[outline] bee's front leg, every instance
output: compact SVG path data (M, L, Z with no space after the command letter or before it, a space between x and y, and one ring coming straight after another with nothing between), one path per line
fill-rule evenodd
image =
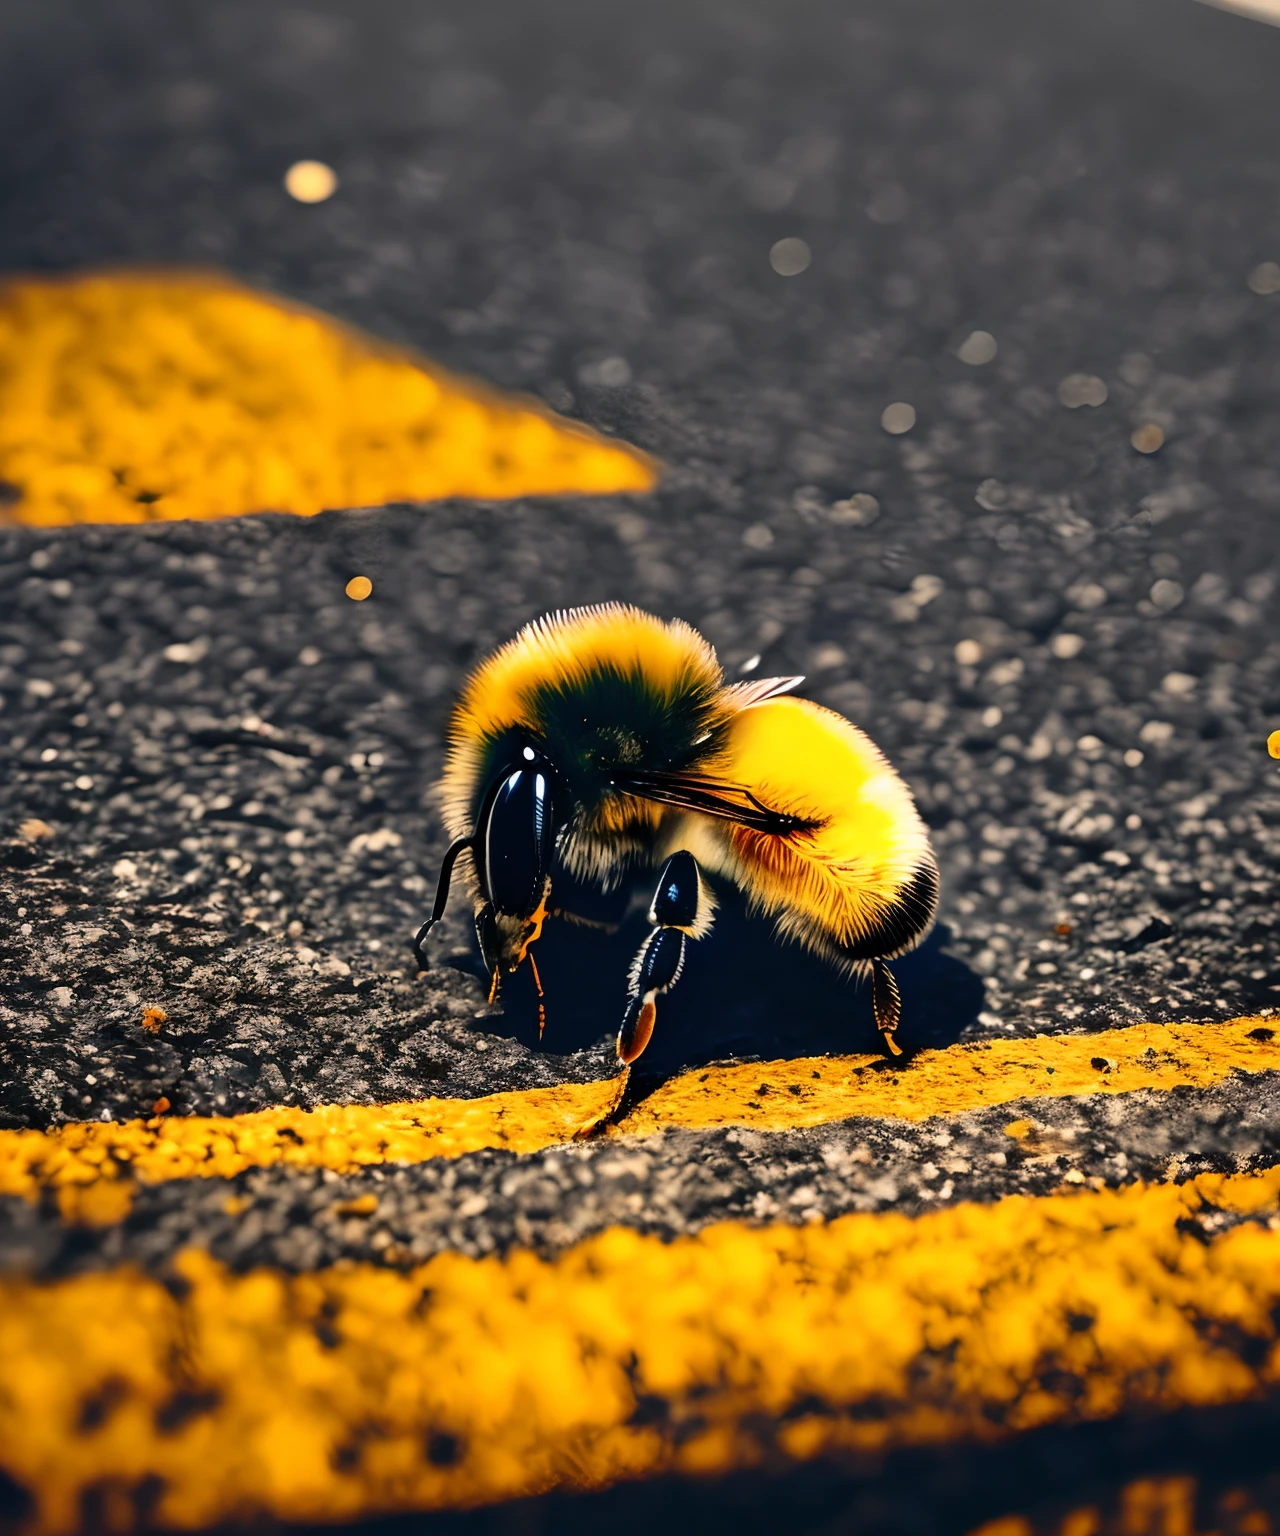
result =
M684 850L670 856L662 870L648 916L653 927L637 953L628 976L627 1001L615 1048L622 1068L609 1110L583 1127L578 1135L591 1135L613 1120L622 1105L632 1063L642 1054L652 1036L656 1020L656 999L674 986L683 968L686 939L703 937L711 925L712 904L702 885L697 863L692 854Z

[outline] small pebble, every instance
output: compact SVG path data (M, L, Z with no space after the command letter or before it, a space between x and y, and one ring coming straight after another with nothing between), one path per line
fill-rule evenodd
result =
M1074 373L1065 377L1058 386L1058 396L1060 403L1070 409L1101 406L1109 398L1106 383L1097 376L1080 373Z
M959 360L971 366L980 366L989 363L996 357L998 349L997 342L992 334L984 330L974 330L961 345L956 354Z
M804 240L796 237L788 237L778 241L771 247L769 255L770 265L777 274L786 277L798 275L807 270L811 264L812 254L809 246Z
M1263 261L1250 272L1247 282L1252 292L1261 296L1268 296L1280 292L1280 263L1273 261Z
M911 404L904 402L893 402L883 410L880 423L884 431L893 435L901 435L911 431L916 424L917 416L915 409Z

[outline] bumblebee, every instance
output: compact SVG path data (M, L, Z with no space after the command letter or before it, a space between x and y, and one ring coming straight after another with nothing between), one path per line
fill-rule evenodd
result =
M870 976L875 1017L886 1051L897 1056L901 1001L888 961L915 948L932 926L938 899L937 865L910 790L868 737L841 715L792 694L801 676L726 684L713 648L690 625L611 603L551 614L527 626L472 672L451 715L440 798L449 838L431 914L417 934L413 950L425 970L425 939L442 916L459 859L473 905L480 948L496 998L501 979L529 961L541 999L534 947L549 916L556 870L609 889L634 869L660 868L648 916L651 928L631 966L616 1052L622 1067L616 1109L629 1071L653 1035L658 999L678 982L688 944L710 934L716 909L708 873L740 887L753 910L775 919L776 930L856 977Z

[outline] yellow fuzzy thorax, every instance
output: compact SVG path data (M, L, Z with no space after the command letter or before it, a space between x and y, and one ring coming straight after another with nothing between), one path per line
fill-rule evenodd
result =
M552 613L528 625L477 668L467 682L450 720L448 757L441 790L446 824L453 838L469 833L484 743L509 729L524 729L536 735L541 728L535 703L538 690L552 684L570 688L606 671L643 681L646 692L673 700L692 693L713 693L723 686L723 672L712 648L690 625L679 620L665 621L626 604L610 603Z

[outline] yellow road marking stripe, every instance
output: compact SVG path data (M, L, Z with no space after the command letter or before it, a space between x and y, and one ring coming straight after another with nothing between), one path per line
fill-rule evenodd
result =
M35 1200L43 1186L57 1189L62 1213L68 1218L100 1225L121 1219L130 1206L134 1184L193 1177L230 1178L247 1169L280 1164L351 1171L363 1166L458 1156L492 1147L525 1154L568 1140L589 1116L603 1112L613 1095L611 1081L501 1093L476 1099L438 1099L374 1106L324 1106L314 1110L284 1107L227 1117L170 1117L114 1123L80 1122L46 1132L0 1130L0 1192Z
M19 493L8 518L37 525L217 518L266 510L311 515L327 508L455 497L503 498L551 494L603 494L652 489L657 466L647 456L523 400L450 375L425 360L302 306L249 290L213 272L120 271L61 278L19 279L0 286L0 480Z
M629 1134L651 1134L668 1125L699 1129L731 1124L767 1129L799 1128L857 1115L917 1121L1027 1098L1055 1098L1084 1094L1211 1086L1238 1071L1280 1070L1280 1024L1245 1017L1221 1024L1147 1024L1082 1036L1044 1035L1027 1039L976 1043L920 1053L906 1068L881 1057L818 1058L724 1067L675 1077L637 1107L621 1128Z
M1270 1025L1254 1018L1222 1024L1142 1025L1080 1037L1050 1035L922 1052L909 1066L890 1065L880 1056L823 1057L711 1068L673 1078L640 1104L611 1135L650 1135L669 1127L701 1129L732 1124L767 1130L795 1129L858 1116L918 1120L1029 1098L1210 1086L1238 1071L1280 1070L1280 1046ZM35 1200L43 1187L55 1188L65 1217L90 1224L110 1224L128 1212L134 1185L190 1177L231 1177L250 1168L281 1164L347 1171L388 1162L415 1162L493 1148L529 1153L564 1142L610 1103L611 1081L503 1093L476 1099L437 1099L377 1106L282 1107L225 1118L175 1117L114 1123L75 1123L50 1131L0 1131L0 1192Z
M183 1529L252 1515L333 1520L381 1510L459 1506L666 1472L704 1473L757 1464L767 1453L806 1458L823 1451L994 1439L1048 1424L1243 1401L1280 1385L1280 1169L1253 1175L1203 1175L1188 1183L962 1204L912 1219L895 1212L847 1216L823 1226L755 1228L728 1222L673 1242L615 1227L547 1261L525 1251L479 1260L445 1253L407 1274L355 1263L297 1277L266 1269L235 1275L201 1252L181 1255L177 1287L130 1270L0 1284L0 1467L37 1498L37 1533L73 1531L91 1488L123 1529L134 1498L145 1490L153 1524ZM1207 1206L1254 1217L1209 1235L1186 1229Z

